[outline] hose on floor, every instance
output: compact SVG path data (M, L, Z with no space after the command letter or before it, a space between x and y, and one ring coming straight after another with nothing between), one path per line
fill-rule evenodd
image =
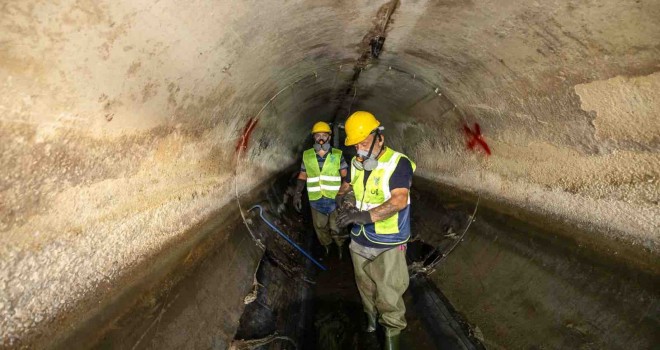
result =
M255 205L247 211L253 211L251 210L259 208L259 214L262 220L273 230L279 235L283 238L291 245L299 251L307 258L311 261L323 271L327 271L327 268L321 264L316 260L306 251L297 244L272 223L264 217L263 212L263 207L260 205Z

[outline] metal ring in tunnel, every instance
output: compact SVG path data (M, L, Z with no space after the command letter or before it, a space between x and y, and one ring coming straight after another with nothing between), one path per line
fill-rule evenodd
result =
M303 76L295 80L279 90L267 100L252 119L256 123L261 115L266 109L280 94L308 78L319 78L319 71L325 70L335 72L333 79L333 85L335 84L338 73L342 71L343 64L340 64L337 69L331 69L337 64L330 64L326 66L322 66ZM238 183L241 172L239 168L241 163L237 161L243 156L243 148L238 148L236 154L236 163L234 169L234 193L241 217L244 224L256 245L263 250L265 250L263 243L258 239L248 223L240 200L240 196L238 192ZM434 93L435 97L444 95L440 90L439 85L435 84L423 77L396 66L388 65L386 71L393 71L407 75L410 79L422 82ZM481 196L479 193L473 215L466 228L457 243L461 241L467 231L474 220ZM426 271L432 271L432 266L436 265L444 259L459 244L454 244L446 254L442 254L440 261L435 261L430 264L431 269ZM357 87L354 83L353 88L353 94L349 109L349 115L357 95ZM463 121L467 123L466 115L452 102L453 106L452 110L458 109Z

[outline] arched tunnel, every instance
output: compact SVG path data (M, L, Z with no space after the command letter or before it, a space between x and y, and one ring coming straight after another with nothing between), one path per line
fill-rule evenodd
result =
M387 145L409 156L417 165L411 195L413 237L407 250L411 284L405 296L409 326L402 334L402 349L653 349L660 345L660 2L656 0L546 1L426 0L120 1L97 0L11 1L0 2L0 340L1 348L234 349L378 349L378 342L361 332L363 317L349 257L323 256L309 223L308 206L298 215L285 199L305 149L311 147L310 128L319 120L333 123L335 147L343 147L343 124L351 111L369 110L382 122ZM265 217L326 267L323 272L269 227L251 207L261 203Z

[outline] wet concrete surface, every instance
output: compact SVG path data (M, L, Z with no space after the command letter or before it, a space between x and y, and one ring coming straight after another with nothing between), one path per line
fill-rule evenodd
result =
M93 348L105 349L227 349L237 327L243 307L242 300L252 289L251 278L262 253L254 244L241 221L237 220L227 228L228 237L199 262L197 266L185 275L166 280L161 284L140 297L129 313L109 324L109 330Z
M198 349L226 349L230 344L238 327L240 317L243 311L245 298L253 289L254 274L264 253L255 243L240 214L237 203L232 203L218 212L213 218L197 226L169 250L142 265L138 266L125 284L116 286L119 291L112 300L106 301L90 312L94 315L79 326L71 325L69 330L50 342L47 348L66 349L84 349L89 348L112 349L171 349L175 348ZM267 181L242 199L247 202L254 202L258 198L263 198L274 181Z
M309 298L306 303L309 307L309 314L303 315L299 313L301 301L296 299L300 294L300 289L308 288L283 275L267 257L262 261L258 277L265 278L259 282L265 285L257 301L247 307L241 319L241 327L236 335L236 339L262 339L274 333L286 334L293 339L300 339L300 349L354 349L377 350L382 348L383 331L380 326L376 333L363 332L366 321L355 282L348 250L345 245L343 260L338 259L336 246L328 258L318 249L313 249L321 261L329 271L317 272L314 285L310 285ZM403 296L408 308L407 313L408 326L402 334L401 343L402 349L439 349L429 331L429 324L425 324L419 308L415 304L412 293L408 292ZM286 333L276 326L284 327L288 324L300 324L300 317L304 317L302 332ZM294 349L288 342L280 341L258 349ZM287 293L282 292L288 286ZM461 347L447 347L452 349Z
M660 342L660 307L658 291L660 280L657 276L607 258L608 251L592 249L565 238L564 227L538 223L530 217L527 221L503 213L508 209L495 207L482 201L475 221L457 248L436 270L430 277L452 303L478 330L487 348L586 349L654 349ZM467 208L475 203L430 182L418 181L413 201L417 204L413 213L416 232L424 242L440 245L448 233L440 225L436 226L427 218L444 217L455 208Z
M255 230L264 239L267 249L255 275L257 286L256 299L248 304L240 318L240 323L232 344L238 349L249 348L246 344L252 344L251 348L277 349L288 348L287 344L299 344L304 335L306 325L309 321L309 292L314 282L309 275L313 268L300 253L263 223L259 217L254 216L249 219L254 223ZM300 221L292 220L285 216L279 218L266 212L267 219L306 250L311 242L301 237ZM265 339L276 335L284 337L269 342ZM259 346L254 344L264 344Z
M366 325L366 319L355 282L352 264L347 246L344 246L343 260L339 260L336 250L332 251L331 256L323 260L330 270L319 274L314 291L314 302L315 326L306 343L309 347L303 348L330 349L354 349L377 350L381 349L383 336L383 331L380 324L376 333L367 333L363 331ZM419 314L419 310L413 307L412 295L409 290L404 296L407 309L406 316L408 325L401 335L401 349L436 349L433 339ZM324 323L342 324L336 332L341 341L329 342L327 334L332 332L324 328ZM327 344L337 344L336 348Z

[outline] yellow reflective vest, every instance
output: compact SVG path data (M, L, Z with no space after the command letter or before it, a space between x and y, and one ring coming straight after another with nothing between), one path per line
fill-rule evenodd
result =
M365 185L364 181L365 171L359 170L352 165L351 172L351 184L355 194L357 207L361 210L369 210L381 205L391 198L391 194L389 186L389 181L397 166L400 159L404 158L409 159L414 173L417 165L406 156L387 147L378 160L378 166L371 173ZM408 195L408 206L387 219L365 225L355 225L352 230L352 234L356 236L363 234L371 242L387 245L398 245L406 242L410 236L410 195Z
M341 150L333 148L326 158L322 169L320 169L315 150L313 148L306 150L303 154L303 160L307 175L307 191L310 200L317 200L326 197L331 199L335 198L341 185L341 179L340 170L342 154Z

